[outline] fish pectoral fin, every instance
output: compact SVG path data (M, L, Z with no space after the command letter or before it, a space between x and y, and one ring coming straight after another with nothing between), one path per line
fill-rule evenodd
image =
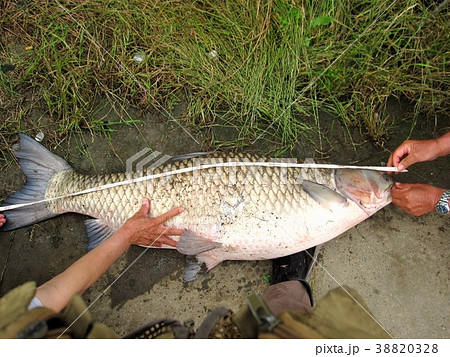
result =
M344 196L329 188L321 184L312 181L306 180L302 180L301 184L306 193L324 208L331 210L335 207L343 207L347 204L347 200Z
M205 252L218 247L222 246L222 244L196 234L189 230L184 230L183 234L181 235L177 245L177 249L180 253L188 255L196 255L200 253Z
M113 235L115 231L110 227L103 221L99 219L89 219L85 221L88 238L88 251L92 250L102 243L103 241L107 239Z

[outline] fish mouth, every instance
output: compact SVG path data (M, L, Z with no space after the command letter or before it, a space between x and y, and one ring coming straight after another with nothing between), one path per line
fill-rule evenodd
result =
M394 185L395 182L393 177L391 175L383 174L383 178L385 179L388 184L388 185L384 191L383 189L383 193L389 192L389 194L391 190Z

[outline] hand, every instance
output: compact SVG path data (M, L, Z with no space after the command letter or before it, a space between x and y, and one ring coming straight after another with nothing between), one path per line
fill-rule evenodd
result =
M127 238L130 245L140 245L145 246L160 247L164 244L175 247L178 243L167 236L178 236L183 233L183 229L170 228L164 225L164 223L179 214L184 210L182 207L175 208L157 217L149 218L147 216L150 210L150 202L146 197L140 210L125 222L125 224L119 229L117 233L123 233Z
M399 171L402 171L413 164L418 162L431 161L437 158L440 154L440 148L437 140L406 140L391 154L388 161L387 166L393 166L397 167Z
M6 222L6 220L3 214L0 214L0 227L2 227Z
M393 203L408 213L418 216L435 211L435 206L445 190L445 189L438 188L430 185L422 184L414 184L400 183L396 182L393 187L392 190Z

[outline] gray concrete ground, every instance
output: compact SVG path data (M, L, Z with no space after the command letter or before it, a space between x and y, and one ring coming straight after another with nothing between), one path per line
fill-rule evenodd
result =
M446 338L450 336L449 327L449 245L450 220L446 217L441 217L434 214L419 218L411 217L391 205L343 235L325 244L320 264L315 268L313 279L315 296L319 299L329 290L339 285L347 285L357 290L367 303L373 316L389 333L398 338Z
M449 244L450 218L432 214L417 219L390 205L356 227L324 245L311 278L316 302L330 289L341 284L355 288L364 298L374 317L393 336L403 338L449 338ZM189 283L181 281L186 258L174 251L148 250L141 256L143 248L133 247L83 296L90 303L102 295L90 308L96 319L112 327L121 335L128 333L156 318L169 317L182 321L193 319L197 326L214 307L221 305L237 310L245 304L245 287L261 293L269 285L262 277L272 271L270 261L250 262L225 262L208 273L203 272L195 282ZM14 287L31 279L42 283L62 271L86 252L86 236L81 215L68 214L39 224L9 233L0 233L0 295ZM197 151L201 148L175 125L165 125L160 117L147 115L137 127L126 128L112 134L112 141L97 137L93 142L87 133L85 144L74 141L66 148L50 148L63 155L77 170L88 173L117 172L125 169L125 160L146 146L171 155ZM349 146L350 139L342 132L336 132L321 152L327 152L329 162L340 163L378 164L389 157L387 153L362 140L355 150ZM423 182L450 187L448 176L449 162L448 158L432 163L422 164L404 176L397 177L401 180ZM23 178L16 164L2 170L0 182L0 197L5 197L22 186ZM440 121L439 127L417 127L413 134L417 138L427 138L448 130L449 121ZM302 142L293 152L299 158L317 156L316 149ZM409 128L408 124L386 143L393 150L404 139ZM115 120L113 112L104 112L105 120Z

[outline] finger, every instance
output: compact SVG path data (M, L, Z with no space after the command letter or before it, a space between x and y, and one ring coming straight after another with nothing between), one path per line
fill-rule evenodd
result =
M147 216L150 210L150 202L148 198L144 198L142 202L142 205L139 211L139 213L144 214L142 215Z
M396 167L397 167L399 163L402 159L403 158L409 155L411 151L411 146L409 142L405 141L391 154L392 160L392 165Z
M171 246L176 247L177 243L178 242L165 235L161 235L155 239L150 245L153 247L161 247L163 244Z
M416 162L418 162L417 161L414 155L411 154L407 156L402 160L401 160L397 166L398 170L401 171L402 171L410 166Z
M170 227L162 226L164 229L164 231L162 233L169 236L178 236L182 235L184 231L183 229L179 229Z
M168 246L176 247L178 242L172 239L166 235L162 235L157 241L158 242L161 244L170 245Z
M162 224L174 217L185 210L184 209L183 207L177 207L155 218L155 219L158 224Z
M184 230L171 227L168 227L163 225L159 225L156 229L156 234L167 235L167 236L172 235L180 235L184 232L182 231Z
M392 162L393 166L398 166L398 165L402 158L403 157L408 154L407 150L402 149L404 148L398 148L392 155Z
M393 190L394 188L397 192L402 191L408 190L410 188L411 184L405 183L395 182L394 185Z

